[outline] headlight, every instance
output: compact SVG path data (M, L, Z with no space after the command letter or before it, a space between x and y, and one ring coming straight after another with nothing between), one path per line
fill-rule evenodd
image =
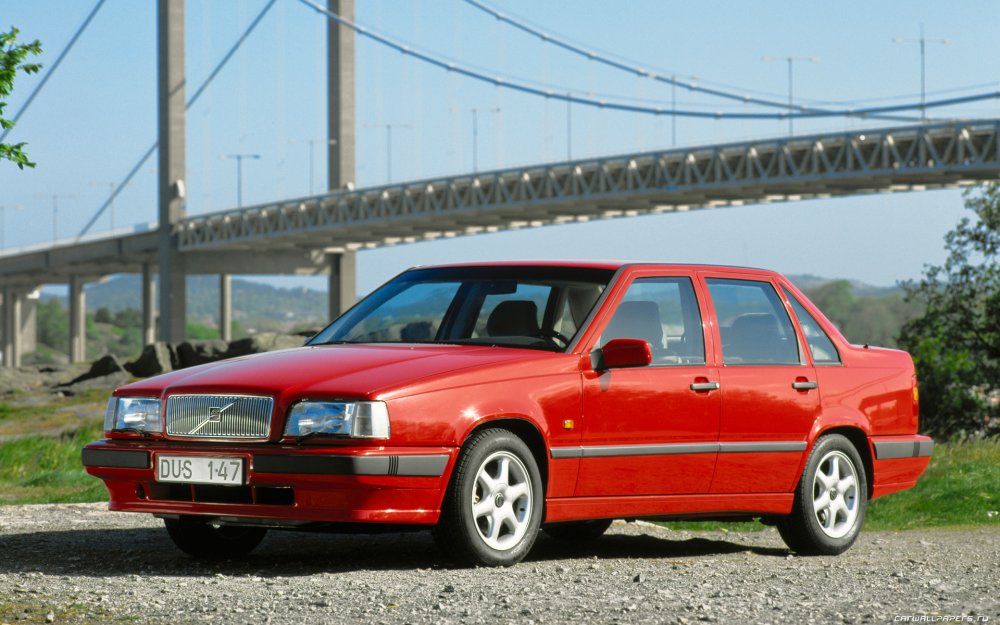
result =
M383 402L325 402L303 401L294 405L289 412L285 429L285 436L298 437L316 435L336 436L354 438L364 438L385 439L389 438L389 419L387 407Z
M105 418L105 431L137 430L152 433L158 433L162 431L162 424L159 398L137 397L112 397L108 403Z

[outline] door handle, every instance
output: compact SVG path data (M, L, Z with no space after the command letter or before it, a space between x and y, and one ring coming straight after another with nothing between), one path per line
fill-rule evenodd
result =
M818 383L814 381L796 381L792 383L792 388L796 390L812 390L818 388Z
M717 390L721 387L718 381L711 381L709 382L697 382L690 384L691 390L697 392Z

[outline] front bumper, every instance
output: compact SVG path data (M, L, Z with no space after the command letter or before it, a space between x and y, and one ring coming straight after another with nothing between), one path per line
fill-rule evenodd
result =
M442 447L321 447L233 445L193 443L103 440L86 445L81 459L88 473L103 480L110 494L110 510L153 513L160 515L197 515L234 519L283 521L290 524L315 522L338 523L436 524L449 476L458 449ZM233 486L158 482L156 465L160 457L179 455L244 459L243 485Z

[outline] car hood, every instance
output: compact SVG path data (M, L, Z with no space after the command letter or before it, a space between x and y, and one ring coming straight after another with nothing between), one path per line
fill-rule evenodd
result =
M398 344L364 345L333 345L311 346L271 352L216 362L176 371L133 383L119 389L123 395L160 395L209 393L262 394L275 396L367 398L373 399L404 393L409 388L427 390L425 380L439 378L443 383L449 372L558 357L566 358L566 354L524 349L483 346Z

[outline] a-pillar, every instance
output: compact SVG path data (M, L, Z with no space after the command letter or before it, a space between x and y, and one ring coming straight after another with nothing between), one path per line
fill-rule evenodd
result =
M342 253L330 255L330 269L328 286L329 302L329 314L330 320L337 317L355 304L357 292L356 283L356 253L352 251L346 251Z
M155 342L156 336L156 293L154 271L151 263L145 262L142 267L142 338L144 346Z
M220 286L219 290L220 296L220 338L225 341L232 341L232 284L231 275L227 274L220 274Z
M21 324L22 294L18 291L11 287L4 287L3 292L2 329L3 367L19 367L21 363L21 335L19 331Z
M82 362L86 360L86 303L83 276L71 276L69 286L69 332L70 336L69 349L70 363Z

